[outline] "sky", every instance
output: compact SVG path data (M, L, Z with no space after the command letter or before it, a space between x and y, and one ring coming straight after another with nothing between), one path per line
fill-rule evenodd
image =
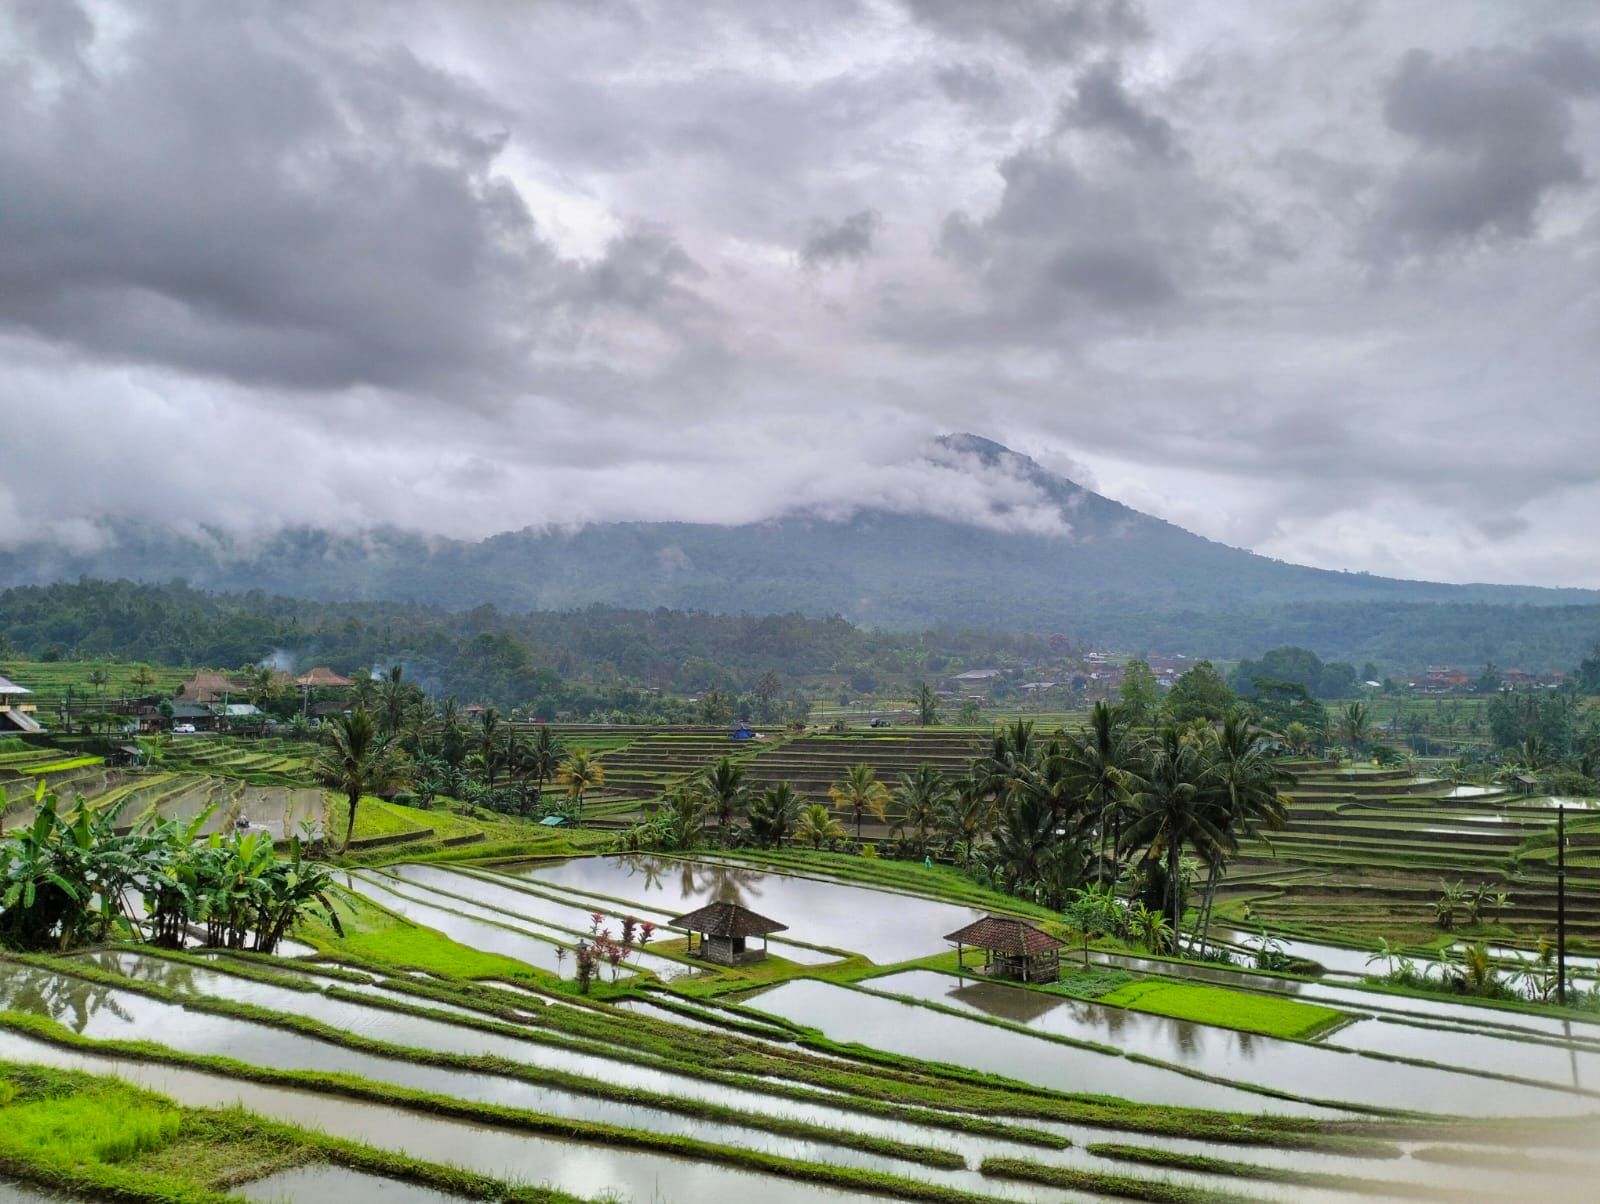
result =
M221 527L248 539L297 523L349 532L387 525L458 537L625 518L734 522L875 508L1038 523L1019 478L972 479L958 459L924 456L931 437L966 430L998 440L1091 488L1205 535L1290 561L1412 577L1600 587L1591 528L1600 510L1600 7L1559 2L952 0L439 0L362 5L304 0L0 0L0 546L41 538L89 549L107 538L107 518Z

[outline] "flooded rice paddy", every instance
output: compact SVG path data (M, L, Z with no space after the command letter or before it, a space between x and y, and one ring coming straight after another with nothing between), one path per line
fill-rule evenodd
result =
M1600 1111L1600 1098L1587 1099L1515 1084L1489 1083L1446 1070L1400 1064L1361 1056L1344 1049L1267 1037L1029 991L1001 984L925 971L912 971L870 980L866 987L999 1019L1057 1037L1104 1044L1232 1082L1339 1103L1435 1113L1553 1115ZM1346 1028L1334 1036L1342 1046L1449 1064L1456 1059L1438 1054L1449 1044L1434 1030L1372 1022L1391 1031L1389 1041L1345 1042ZM1501 1074L1540 1078L1491 1057L1483 1068ZM1563 1086L1561 1078L1551 1078L1552 1086Z
M1216 1176L1135 1167L1093 1154L1088 1145L1108 1141L1289 1171L1310 1170L1428 1186L1447 1195L1494 1191L1513 1199L1527 1186L1522 1166L1443 1165L1415 1155L1424 1141L1383 1156L1229 1145L1032 1119L1014 1121L1071 1139L1065 1150L1026 1143L1014 1132L973 1134L930 1122L930 1114L874 1115L842 1087L737 1072L708 1076L648 1052L634 1034L678 1031L686 1042L711 1031L746 1048L831 1066L850 1059L742 1036L714 1023L720 1005L702 999L684 1016L639 996L614 1003L582 1038L541 1024L541 1011L580 1006L508 984L527 1000L518 1022L408 994L373 973L348 980L311 962L279 961L272 968L289 982L258 982L236 959L217 955L206 967L118 949L75 959L127 982L104 984L34 965L11 964L0 978L0 1007L48 1017L94 1040L144 1040L191 1054L222 1055L270 1069L348 1074L391 1087L821 1164L888 1173L978 1195L1027 1202L1083 1197L981 1175L982 1159L1005 1156L1217 1190ZM925 969L902 970L852 987L802 977L734 997L752 1010L816 1029L834 1041L991 1074L1057 1092L1236 1112L1347 1120L1368 1109L1474 1116L1560 1117L1599 1113L1600 1026L1365 990L1349 978L1368 971L1365 952L1300 941L1285 946L1333 971L1332 981L1299 981L1135 957L1096 955L1102 963L1323 1002L1352 1013L1352 1022L1316 1044L1273 1039ZM590 933L592 912L663 920L714 899L734 899L790 926L786 936L890 963L944 951L943 935L980 913L913 896L726 865L650 857L604 857L503 870L409 864L351 875L352 889L464 944L552 971L562 966L555 952ZM792 1201L865 1197L711 1161L427 1115L414 1109L57 1047L0 1029L0 1057L115 1074L191 1105L242 1103L259 1113L415 1157L594 1197L609 1191L634 1201ZM281 1172L240 1189L250 1199L448 1204L452 1196L326 1165ZM303 1018L390 1049L362 1050L273 1023L206 1011L208 998ZM867 1136L953 1153L965 1165L943 1169L858 1145ZM1246 1195L1275 1200L1349 1199L1350 1195L1251 1180ZM633 963L663 978L704 971L645 951ZM597 1086L556 1087L517 1077L515 1066L574 1075ZM429 1055L492 1056L506 1061L472 1068L430 1064ZM1560 1148L1547 1161L1593 1174L1586 1151ZM775 955L831 962L837 954L774 944ZM693 1102L735 1110L714 1120L693 1116ZM797 1121L833 1131L782 1135L772 1130ZM138 982L175 994L181 1003L139 993Z
M700 862L642 855L574 859L559 863L528 866L515 871L518 876L583 894L627 900L679 915L714 901L734 901L788 926L787 938L825 947L850 949L879 964L890 964L944 951L943 936L983 914L971 908L901 894L752 869L727 863Z

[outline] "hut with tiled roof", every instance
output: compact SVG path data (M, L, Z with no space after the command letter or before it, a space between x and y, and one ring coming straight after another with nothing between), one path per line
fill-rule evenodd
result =
M958 968L964 968L964 949L970 945L985 952L983 972L997 978L1027 983L1056 981L1060 978L1059 953L1065 942L1045 932L1033 924L1019 918L988 915L946 936L946 940L956 945L958 952Z
M770 933L787 930L787 926L733 902L716 902L672 919L668 926L689 932L688 954L714 963L731 966L764 960L767 955L767 938ZM747 943L755 936L763 940L758 950ZM698 933L701 938L697 949L693 937Z
M321 688L335 689L353 687L353 681L340 675L328 667L323 666L314 668L294 679L295 684L302 689Z

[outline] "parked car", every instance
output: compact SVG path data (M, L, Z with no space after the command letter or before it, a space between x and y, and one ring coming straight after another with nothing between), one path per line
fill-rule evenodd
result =
M891 726L891 721L884 718L874 718L869 721L869 726L873 728L882 728Z
M174 725L172 729L173 734L197 734L197 729L193 723L180 723Z

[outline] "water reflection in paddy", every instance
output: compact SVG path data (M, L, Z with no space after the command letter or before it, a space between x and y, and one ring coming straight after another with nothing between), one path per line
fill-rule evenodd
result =
M466 1204L466 1198L414 1184L327 1164L291 1168L233 1188L232 1193L262 1204L277 1204L282 1201L298 1204L348 1204L353 1201L389 1204Z
M507 924L526 930L530 926L553 941L572 944L589 936L592 910L566 909L567 915L541 916L539 909L526 904L546 902L533 895L447 871L431 872L432 867L407 866L398 887L399 893L411 896L414 900L464 912L492 923ZM701 968L638 950L629 955L628 964L651 970L659 978L668 979L700 972ZM362 875L362 882L374 882L395 893L396 883ZM620 937L620 923L601 925L613 938Z
M714 901L735 901L788 926L787 936L806 943L853 950L882 965L943 951L943 936L983 914L970 908L873 889L761 871L733 864L700 862L641 855L573 859L514 870L515 874L572 890L632 900L675 912L686 912Z
M255 1084L158 1064L126 1061L64 1050L0 1031L0 1057L116 1076L196 1107L242 1105L259 1114L433 1162L461 1166L485 1174L549 1186L588 1198L613 1190L630 1200L706 1201L710 1204L739 1204L758 1199L765 1204L804 1204L817 1199L864 1200L868 1197L711 1164L624 1148L569 1142L427 1116L392 1107Z
M1009 1021L1052 1035L1097 1042L1229 1080L1334 1101L1405 1110L1483 1114L1556 1115L1600 1111L1600 1102L1512 1084L1494 1084L1445 1070L1387 1062L1336 1049L1261 1036L1086 1002L981 980L963 979L930 971L911 971L871 980L867 986ZM1387 1052L1415 1058L1432 1058L1430 1052L1410 1052L1401 1044ZM1427 1030L1386 1026L1419 1035Z
M1074 1048L857 990L814 980L798 980L746 995L740 1000L754 1009L817 1028L834 1040L858 1043L935 1062L955 1063L1063 1092L1102 1094L1138 1101L1251 1112L1272 1112L1299 1115L1334 1115L1335 1111L1311 1104L1272 1098L1238 1087L1207 1082L1170 1069L1138 1063L1110 1053Z

